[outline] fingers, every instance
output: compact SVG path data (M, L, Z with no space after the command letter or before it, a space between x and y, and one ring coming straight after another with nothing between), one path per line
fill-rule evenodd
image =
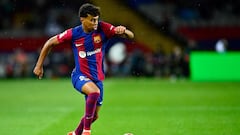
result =
M39 76L38 74L38 79L42 79L43 75L43 74L42 72Z
M115 33L118 34L124 34L126 29L126 27L122 26L117 26L115 29Z
M43 70L40 68L35 67L33 71L33 73L39 78L37 79L42 79L43 75Z

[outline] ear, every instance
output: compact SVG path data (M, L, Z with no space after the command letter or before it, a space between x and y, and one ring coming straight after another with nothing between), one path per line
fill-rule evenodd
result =
M80 17L80 21L83 22L84 20L84 18L82 17Z

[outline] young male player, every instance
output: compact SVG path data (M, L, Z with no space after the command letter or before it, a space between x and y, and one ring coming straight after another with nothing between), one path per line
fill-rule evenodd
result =
M103 100L103 82L104 78L103 63L105 50L107 43L109 39L116 35L125 36L123 37L133 38L134 34L123 26L118 26L116 27L110 24L103 21L99 21L100 12L100 8L88 3L81 6L79 10L79 14L81 25L69 29L57 35L50 38L44 45L41 51L37 62L33 72L40 80L43 75L43 62L51 48L57 45L68 42L71 43L72 50L74 55L75 64L75 68L73 69L71 77L74 88L80 92L85 95L86 102L85 107L85 113L83 117L75 131L68 133L68 135L91 135L91 125L98 117L98 113Z

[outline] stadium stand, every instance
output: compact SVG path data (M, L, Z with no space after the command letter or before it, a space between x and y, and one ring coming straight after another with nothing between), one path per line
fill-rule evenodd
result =
M240 2L236 0L227 1L219 0L214 0L210 1L206 0L193 1L183 0L115 0L107 1L73 0L70 2L66 0L56 1L39 0L35 1L23 0L19 1L3 0L0 4L0 38L1 45L0 46L0 77L14 77L31 76L34 63L36 59L36 52L49 37L79 23L77 12L80 5L86 2L92 2L101 7L102 13L101 18L116 25L121 24L125 25L134 31L136 37L134 42L123 41L127 44L131 44L128 49L129 53L127 59L119 65L110 65L107 74L109 75L128 76L132 75L139 76L174 77L189 77L189 53L193 50L214 50L215 43L220 39L225 39L228 43L228 50L236 51L240 50L239 41L240 43L240 12L239 8ZM71 52L69 48L59 47L53 50L57 53L50 55L46 63L47 77L69 76L73 63L71 60ZM21 56L20 63L27 63L26 69L22 70L22 72L13 70L19 65L15 56ZM117 42L122 39L114 39L112 43ZM22 59L25 55L29 56L27 60ZM60 52L65 52L64 55L59 55Z
M125 2L132 7L145 17L147 18L157 26L161 32L176 38L176 41L182 41L182 45L186 46L188 40L195 40L198 45L198 49L203 50L214 50L215 43L220 39L227 39L229 43L228 45L228 49L233 50L240 50L238 43L240 42L240 34L239 30L240 26L240 18L239 20L240 13L239 8L240 2L236 0L226 1L221 0L219 1L215 0L209 1L205 0L197 1L191 1L183 0L179 1L175 0L139 0L137 1L131 0Z

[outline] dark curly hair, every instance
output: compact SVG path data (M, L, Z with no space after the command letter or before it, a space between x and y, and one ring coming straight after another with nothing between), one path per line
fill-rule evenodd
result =
M86 17L89 15L87 14L94 16L95 17L96 16L100 16L100 8L92 4L88 3L84 4L79 8L79 17Z

